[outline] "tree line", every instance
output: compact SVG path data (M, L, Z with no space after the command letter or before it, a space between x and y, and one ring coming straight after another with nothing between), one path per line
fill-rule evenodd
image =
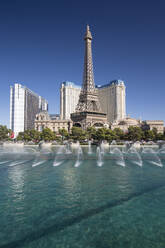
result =
M140 140L150 141L165 140L165 133L163 134L158 133L156 128L153 128L153 130L143 130L139 127L134 127L132 126L128 128L128 132L124 133L120 128L116 128L113 130L106 128L101 128L97 129L93 127L90 127L85 131L78 127L73 127L70 133L69 133L64 129L60 129L58 134L54 132L48 128L43 129L42 133L34 129L30 130L25 130L24 132L20 132L15 140L19 141L23 141L27 142L32 141L36 143L42 141L56 141L71 140L75 141L80 140L78 141L82 142L86 140L92 140L97 141L99 142L103 140L108 140L106 141L111 142L113 140L122 141L126 140L131 141L142 141ZM2 141L9 140L13 140L9 137L11 137L12 131L5 126L1 125L0 126L0 140Z

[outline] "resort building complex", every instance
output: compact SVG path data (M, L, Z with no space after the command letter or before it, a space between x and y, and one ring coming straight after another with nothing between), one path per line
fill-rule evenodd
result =
M65 129L70 133L72 126L80 127L85 130L89 127L94 127L98 128L103 127L107 127L112 129L119 128L126 132L130 126L134 126L143 128L143 130L151 130L155 127L159 133L164 133L164 122L160 120L151 120L143 121L135 119L126 115L126 90L125 83L121 80L114 80L107 84L95 86L93 69L92 50L92 37L88 24L87 27L84 39L85 43L85 47L84 66L82 87L72 82L66 81L61 83L60 94L60 114L48 114L48 102L43 98L21 84L16 83L10 87L10 128L14 133L14 137L17 137L18 133L30 129L34 128L39 131L41 131L45 128L49 128L54 132L59 133L59 129Z
M107 119L109 123L111 123L115 120L117 120L122 119L126 117L126 100L125 85L123 81L119 80L113 80L108 84L95 86L98 93L98 99L100 103L102 111L107 114ZM61 119L70 119L70 114L75 112L77 104L78 104L80 92L81 92L81 88L80 86L73 83L67 82L65 82L61 84L60 95L60 115Z
M66 81L61 84L60 93L60 119L54 118L45 111L40 112L36 117L35 124L35 128L40 131L47 127L54 131L58 133L59 129L63 128L70 132L72 126L77 126L86 129L91 126L93 126L97 128L102 127L109 127L112 129L119 128L126 132L130 126L134 126L143 128L145 130L151 130L155 127L159 133L163 133L164 129L164 121L143 121L135 119L126 115L126 88L124 82L120 80L114 80L107 84L103 85L97 85L95 88L93 71L92 50L91 46L92 40L92 36L88 25L85 36L84 38L85 42L84 72L82 88L74 83Z

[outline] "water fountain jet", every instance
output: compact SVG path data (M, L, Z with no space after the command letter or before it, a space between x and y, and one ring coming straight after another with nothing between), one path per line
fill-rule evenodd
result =
M96 151L97 155L97 164L100 168L103 164L103 162L101 148L99 147L98 146Z
M53 163L53 166L58 166L62 164L63 162L63 158L61 161L61 154L64 154L64 146L60 146L58 150L57 149L57 153Z
M92 154L91 141L89 139L88 144L88 154Z
M71 152L69 143L67 142L65 146L65 153L67 154L71 154L73 152Z
M117 144L115 140L113 140L110 145L109 153L113 153L113 151L115 147Z
M155 151L151 148L145 148L144 150L143 148L142 154L144 157L145 158L149 159L150 163L156 165L160 167L164 166L163 165L160 158L159 157L156 152L157 151Z
M127 152L129 156L129 158L133 159L133 163L139 165L137 166L142 166L143 164L142 159L140 155L136 149L135 147L131 147Z
M80 145L79 146L77 150L77 159L75 164L74 167L79 167L79 165L80 165L82 161L81 162L83 151L82 153L82 149Z
M122 166L125 167L125 164L124 157L120 149L118 148L114 148L111 153L112 154L114 155L117 160L117 164Z

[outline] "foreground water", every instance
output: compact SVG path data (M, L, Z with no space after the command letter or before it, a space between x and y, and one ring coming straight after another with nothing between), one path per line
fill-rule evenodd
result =
M37 153L32 149L22 154L15 151L5 153L1 153L0 160L0 248L13 248L17 247L30 248L48 247L65 248L97 248L142 247L165 248L165 154L161 152L156 156L160 158L161 166L154 160L156 159L152 153L140 154L142 157L142 166L135 161L137 157L124 156L125 166L121 166L119 162L119 157L112 154L105 153L102 157L103 162L101 166L97 166L97 156L84 150L77 155L71 154L66 151L60 151ZM75 166L77 160L78 167Z

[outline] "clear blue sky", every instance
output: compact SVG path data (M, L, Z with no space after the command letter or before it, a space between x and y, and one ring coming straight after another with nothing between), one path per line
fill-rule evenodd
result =
M84 43L83 39L87 23L89 24L93 37L93 53L95 84L104 84L114 79L121 79L125 81L126 87L127 114L137 118L148 119L162 119L165 121L164 95L165 89L165 0L159 0L152 1L148 0L129 1L117 0L87 1L69 0L1 0L0 3L0 117L0 124L9 124L9 85L16 81L22 83L49 101L49 113L59 113L59 90L61 82L67 80L80 84L82 83L84 48Z

